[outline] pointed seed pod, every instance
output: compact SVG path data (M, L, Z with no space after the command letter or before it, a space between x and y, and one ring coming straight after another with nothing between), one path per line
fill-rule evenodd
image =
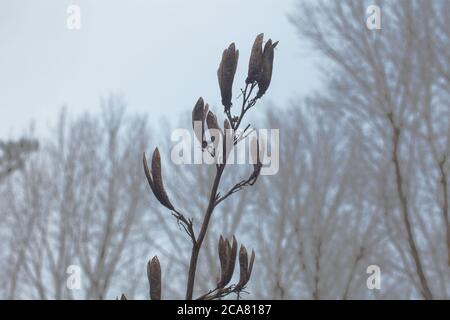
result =
M256 38L253 45L249 62L248 76L246 80L246 84L250 84L258 80L262 70L262 64L263 52L262 48L264 33L260 33Z
M220 130L220 128L218 124L217 118L213 112L209 111L207 115L206 121L208 126L208 129L211 129Z
M240 274L239 284L238 282L237 287L242 288L245 286L247 278L248 278L248 255L245 246L241 245L241 247L239 253Z
M221 277L217 287L221 287L225 286L223 284L225 281L227 265L227 250L226 246L225 241L221 235L219 239L218 249L221 271Z
M215 132L210 131L211 137L211 139L214 144L214 146L215 150L216 150L219 144L219 142L222 138L223 137L223 133L221 129L218 124L217 118L213 112L209 111L207 115L206 122L209 130L214 130ZM216 136L218 133L219 137ZM214 133L216 135L211 135Z
M151 189L155 196L159 202L170 210L175 210L169 199L165 190L163 183L161 171L161 163L160 156L158 148L156 148L153 154L152 160L151 171L149 170L146 157L144 152L143 161L144 171Z
M223 287L227 285L229 281L228 278L229 278L228 273L229 268L230 256L231 248L230 243L228 239L224 239L224 240L225 260L223 272L223 278L222 276L221 286Z
M159 261L156 255L152 260L148 262L147 267L147 274L149 282L150 287L149 291L151 300L161 300L161 269Z
M149 185L153 193L155 194L154 186L153 181L153 179L150 170L149 170L145 153L144 151L143 156L143 165L145 174Z
M204 111L205 105L202 97L200 97L194 107L192 113L192 126L194 130L194 133L201 145L203 143L204 131L204 118L205 120ZM201 122L201 126L197 127L194 125L199 122Z
M231 108L232 104L232 89L234 78L236 72L239 55L239 51L235 49L235 45L233 42L228 48L224 50L219 68L217 72L218 78L222 99L222 103L226 109Z
M265 45L263 53L261 74L258 80L258 86L259 90L256 97L259 98L263 96L267 90L271 82L273 68L274 54L274 50L278 43L278 41L273 44L270 38Z
M229 254L227 266L227 271L226 273L227 275L225 279L225 285L229 283L230 282L233 275L236 261L237 253L237 242L235 236L233 236L233 239L230 251L229 250Z
M248 273L247 279L245 284L247 284L250 279L252 272L254 262L255 258L255 253L253 249L252 252L249 265L247 275Z

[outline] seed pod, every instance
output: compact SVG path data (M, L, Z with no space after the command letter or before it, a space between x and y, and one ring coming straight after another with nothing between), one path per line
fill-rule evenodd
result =
M147 267L147 274L149 282L150 287L149 291L151 300L161 300L161 269L159 261L156 255L152 260L148 262Z
M248 275L246 283L247 284L250 279L252 272L254 262L255 258L255 253L253 249L252 248L252 252L249 265L248 269L248 273L247 273Z
M248 255L245 246L241 245L239 255L240 273L240 277L239 282L237 285L238 288L243 288L247 282L248 276Z
M257 81L261 73L262 69L262 63L263 53L262 46L264 34L260 33L256 38L253 45L249 62L248 76L245 83L249 84L254 82Z
M211 139L214 145L214 150L216 150L219 144L220 140L223 136L223 133L221 129L218 124L217 118L213 112L209 111L206 118L206 122L209 130L213 130L216 132L210 131ZM211 135L214 133L216 135ZM218 134L220 136L215 136Z
M225 241L221 235L219 239L218 249L221 271L221 276L220 280L218 284L219 287L223 287L225 285L221 285L225 282L224 280L226 276L227 262L227 248L225 242Z
M237 242L235 237L233 235L233 241L231 246L229 241L221 236L219 240L219 248L218 246L219 253L219 257L221 265L221 277L217 287L221 288L225 287L231 280L234 270L237 254Z
M123 294L122 293L120 300L128 300L126 296Z
M233 42L228 48L224 50L219 68L217 72L218 78L222 99L222 103L226 109L231 108L232 104L231 102L232 98L232 89L234 78L236 72L239 54L239 51L235 49L235 45Z
M147 161L144 153L143 159L144 171L151 189L155 196L159 202L170 210L175 210L169 199L165 190L163 183L161 170L161 166L160 153L157 147L154 151L152 159L151 172L147 165Z
M274 48L278 45L278 41L273 44L270 38L265 45L263 53L261 70L261 74L258 80L258 87L259 89L256 97L259 98L263 96L267 90L270 84L272 76L273 65L274 55Z
M234 272L235 265L237 254L237 242L235 236L233 236L233 240L232 245L229 251L228 259L227 264L227 270L226 274L225 283L224 285L226 285L230 282Z
M143 165L145 174L149 185L153 193L155 194L154 186L153 181L153 179L150 171L147 164L147 161L146 156L144 151L143 156Z
M206 120L208 127L208 129L211 129L220 130L220 128L218 124L217 118L213 112L209 111L207 115Z
M202 143L203 145L204 137L204 118L205 120L204 111L205 105L202 97L200 97L195 105L193 110L192 113L192 126L194 130L194 133L201 145ZM198 123L196 122L201 122L201 132L199 132L198 128L195 127L195 123Z

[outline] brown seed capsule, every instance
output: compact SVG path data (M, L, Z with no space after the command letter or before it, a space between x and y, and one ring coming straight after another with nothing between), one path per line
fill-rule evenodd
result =
M161 161L160 154L158 148L155 148L153 155L152 162L152 172L153 182L156 194L155 194L159 201L170 210L173 210L174 208L169 199L164 187L163 183L161 165Z
M205 120L204 111L205 105L202 97L200 97L195 105L193 110L192 113L192 126L194 130L194 133L201 145L203 143L204 139L204 118ZM199 125L196 123L201 123L201 126L197 126Z
M248 272L247 275L248 273L247 282L246 282L247 284L250 279L252 272L254 262L255 258L255 253L253 249L252 252L249 265L248 270Z
M239 282L236 286L240 288L244 287L247 282L248 276L248 255L245 246L241 245L239 255L240 273L240 277Z
M147 161L146 156L144 151L143 156L143 165L145 174L150 187L153 193L155 194L154 186L153 181L153 179L150 171L147 164Z
M147 267L147 274L149 282L150 287L149 291L151 300L161 300L161 269L159 261L156 255L152 260L148 262Z
M211 141L213 142L214 146L214 151L215 149L216 151L220 141L223 137L223 133L221 129L218 124L217 118L213 112L209 111L207 115L206 122L209 130L214 130L209 132L211 136Z
M258 80L258 87L259 89L257 95L257 99L263 96L267 90L270 84L272 76L274 56L274 50L278 43L278 41L273 44L270 38L265 45L263 53L261 70L261 74Z
M229 252L227 267L227 273L226 271L227 276L225 279L225 285L229 283L230 282L233 275L236 261L237 253L237 242L235 236L233 236L233 240L230 251Z
M234 78L236 72L239 54L239 51L235 49L235 45L233 42L228 48L224 50L219 68L217 72L218 78L222 99L222 103L225 107L227 109L231 108L232 104L231 102L232 98L232 89Z
M156 148L153 154L152 163L151 167L152 167L151 171L149 170L145 154L145 152L143 156L143 161L144 171L151 189L153 193L160 203L166 207L170 210L175 210L169 199L165 190L163 183L161 171L161 163L160 156L158 148Z
M245 83L249 84L254 82L257 81L261 73L262 69L262 63L263 53L262 46L264 34L260 33L256 38L253 45L249 62L248 76Z
M219 239L218 250L220 263L221 271L221 276L220 280L218 284L219 288L224 286L223 284L225 281L227 265L227 248L225 242L225 241L221 235Z
M217 118L213 112L209 111L207 115L206 121L208 126L208 129L211 129L220 130L220 128L218 124Z
M219 257L221 265L221 277L217 287L221 288L225 287L231 280L234 270L237 254L237 242L235 237L233 235L233 240L231 246L229 241L221 236L219 240L219 244L218 248L219 252Z

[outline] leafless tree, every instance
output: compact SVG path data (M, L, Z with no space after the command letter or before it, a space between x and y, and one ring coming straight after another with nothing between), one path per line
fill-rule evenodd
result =
M411 296L407 295L402 298L418 296L427 299L449 297L449 251L448 173L449 133L448 83L446 77L448 66L448 31L444 27L446 18L449 14L448 1L427 2L423 1L382 1L382 30L370 30L365 27L366 9L370 3L363 1L320 1L313 4L299 5L298 13L290 17L302 38L309 40L313 47L319 51L328 62L324 71L329 78L327 90L314 98L314 104L347 121L347 125L359 127L365 144L371 149L368 155L373 176L369 177L378 184L373 191L384 193L378 206L387 208L384 217L395 254L391 256L392 262L401 261L397 271L407 275Z
M139 152L150 140L145 117L129 117L124 114L124 102L118 97L112 96L103 102L103 111L98 115L85 114L72 121L62 112L55 131L48 140L42 143L43 147L24 167L23 171L11 177L5 192L10 198L7 206L3 207L2 214L6 214L9 235L7 245L8 256L3 265L2 279L6 284L6 298L66 299L71 298L97 299L114 297L115 293L108 293L112 285L116 293L126 289L134 296L134 287L138 277L134 267L140 256L144 256L145 248L141 246L143 229L140 223L145 212L145 185L141 179ZM81 290L70 290L67 285L68 269L72 265L80 267Z

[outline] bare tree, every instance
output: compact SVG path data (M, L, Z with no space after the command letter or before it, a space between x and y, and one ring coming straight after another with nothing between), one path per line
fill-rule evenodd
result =
M2 277L7 284L7 298L67 299L74 298L97 299L110 297L109 290L113 286L115 291L129 290L132 297L135 284L139 277L134 266L139 257L144 256L145 248L141 245L144 228L140 223L146 210L144 206L145 186L141 179L139 152L150 141L145 116L127 117L124 112L124 104L120 97L111 96L103 102L103 112L98 115L85 114L72 121L62 112L56 129L49 140L43 142L41 150L24 167L23 171L12 176L5 191L11 198L3 211L7 216L10 235L6 251L9 255L5 262L5 270ZM71 265L79 268L82 287L73 291L67 285Z
M315 106L326 108L329 112L348 120L349 125L358 125L364 138L364 143L371 148L371 157L375 173L371 178L378 183L377 190L389 190L385 197L386 224L393 228L390 235L392 244L397 252L391 259L401 258L403 272L408 275L410 285L416 290L413 296L417 294L426 299L449 296L448 281L450 275L448 253L449 242L448 231L448 162L449 130L448 87L442 85L448 66L448 39L443 30L443 17L448 17L449 4L444 1L436 1L432 4L422 1L382 1L382 31L367 30L364 21L365 13L369 3L362 1L321 1L314 4L300 5L298 14L291 18L301 36L309 40L316 49L330 62L327 67L330 80L328 90L314 100Z

